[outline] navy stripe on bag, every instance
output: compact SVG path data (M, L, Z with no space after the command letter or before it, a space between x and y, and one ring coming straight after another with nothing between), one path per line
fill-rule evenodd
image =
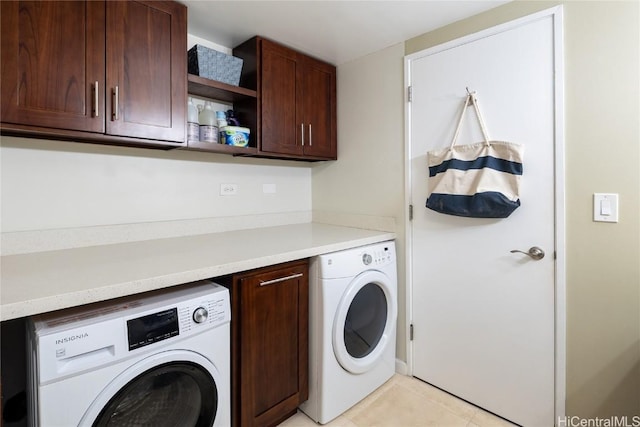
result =
M520 204L520 200L512 201L499 192L485 192L472 195L458 195L433 193L427 198L426 207L435 211L445 214L464 217L487 218L507 218Z
M444 161L438 165L429 167L429 176L433 177L440 173L447 171L449 169L468 170L488 168L515 175L523 175L523 170L522 163L501 159L489 156L483 156L470 161L466 161L457 159L452 159Z

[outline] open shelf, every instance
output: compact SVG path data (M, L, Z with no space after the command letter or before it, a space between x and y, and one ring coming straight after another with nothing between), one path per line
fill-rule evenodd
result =
M188 93L207 98L233 103L238 101L257 98L257 92L254 90L232 85L198 76L192 74L188 74Z
M257 91L232 85L191 74L188 74L188 93L193 95L234 104L234 108L240 108L240 115L245 112L242 125L251 128L252 138L255 138L255 114L257 95ZM258 151L255 146L245 147L239 147L222 144L199 142L201 141L189 141L184 149L189 150L227 154L238 156L256 156ZM241 110L244 105L246 110ZM248 107L250 112L246 113Z

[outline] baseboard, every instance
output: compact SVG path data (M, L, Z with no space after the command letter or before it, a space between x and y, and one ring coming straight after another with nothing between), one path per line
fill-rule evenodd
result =
M396 359L395 368L396 373L403 375L408 375L408 367L407 363L399 359Z

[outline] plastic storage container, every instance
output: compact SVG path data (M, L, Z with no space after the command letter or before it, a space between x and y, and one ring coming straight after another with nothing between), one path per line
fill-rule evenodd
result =
M220 129L220 143L233 146L242 147L248 147L249 141L250 129L243 127L231 126L227 126Z
M226 118L229 126L240 126L240 124L238 120L235 115L235 112L232 110L227 110L226 114Z
M226 113L223 111L216 111L216 116L218 127L221 129L227 126L228 125L226 117Z

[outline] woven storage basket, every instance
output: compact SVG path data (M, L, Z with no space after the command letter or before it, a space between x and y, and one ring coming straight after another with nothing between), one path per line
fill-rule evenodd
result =
M239 84L243 63L242 59L199 45L194 45L188 52L188 73L236 86L240 85Z

